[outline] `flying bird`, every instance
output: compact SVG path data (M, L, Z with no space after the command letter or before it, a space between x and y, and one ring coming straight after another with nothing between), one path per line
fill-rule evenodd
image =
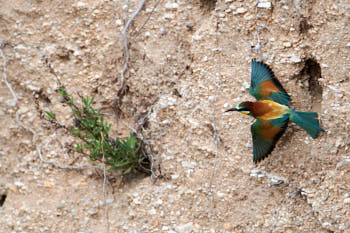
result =
M251 84L248 92L258 100L254 102L246 101L241 103L235 108L230 108L225 112L236 111L253 117L257 120L251 125L251 131L253 143L253 159L254 163L260 162L272 152L277 142L281 137L285 131L289 121L294 122L308 133L313 139L317 138L319 132L325 132L319 125L316 112L308 112L296 111L288 107L290 103L290 97L275 76L272 70L264 63L253 59L251 65Z

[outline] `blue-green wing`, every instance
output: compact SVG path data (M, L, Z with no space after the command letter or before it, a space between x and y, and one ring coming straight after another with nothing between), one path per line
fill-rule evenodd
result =
M288 124L289 114L287 114L281 118L276 119L267 121L262 120L258 118L251 126L251 130L253 142L253 159L254 163L260 162L270 154L274 149L277 142L286 130Z
M286 105L290 104L290 97L275 76L273 72L267 65L262 62L253 59L251 65L251 77L250 94L258 100L272 100L276 102L281 104Z

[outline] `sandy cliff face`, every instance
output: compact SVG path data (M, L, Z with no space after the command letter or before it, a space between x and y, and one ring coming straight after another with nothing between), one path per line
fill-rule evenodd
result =
M127 92L122 101L122 117L117 121L111 108L104 108L115 136L126 136L129 130L145 112L150 111L144 135L151 143L164 173L170 179L159 179L156 185L148 178L138 178L124 184L117 175L113 184L115 192L107 185L107 200L111 232L269 232L347 232L350 227L350 116L350 1L259 1L217 1L161 1L146 23L157 1L149 0L128 30L130 60L126 78ZM60 102L55 79L43 61L47 57L63 83L74 96L83 95L95 96L96 106L105 107L112 104L119 88L121 71L124 65L123 26L142 1L17 1L2 1L0 5L0 40L3 54L0 58L0 73L2 80L5 76L16 94L17 102L3 80L0 87L0 117L2 125L0 132L0 195L4 202L0 210L0 232L106 232L107 224L102 198L102 178L90 169L75 171L59 169L40 161L37 151L39 145L46 158L61 164L76 165L87 163L88 159L69 151L75 141L62 130L55 130L41 117L41 111L52 110L62 124L73 124L69 109ZM223 114L224 110L243 101L253 99L248 92L250 80L250 59L259 57L269 65L292 98L292 107L296 109L318 111L322 127L327 131L314 140L292 123L271 155L258 165L253 165L250 129L251 118L238 114ZM211 202L209 185L216 155L217 161L213 183L213 199ZM216 133L219 139L217 144L215 138Z

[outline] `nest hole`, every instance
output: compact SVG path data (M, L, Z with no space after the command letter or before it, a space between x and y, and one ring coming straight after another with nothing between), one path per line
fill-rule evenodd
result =
M305 61L303 69L301 71L297 77L298 81L304 83L308 92L311 97L311 99L312 109L315 111L319 111L321 107L322 97L323 93L323 89L319 81L319 80L322 76L320 64L314 58L310 58Z
M5 194L1 194L0 197L0 206L1 208L4 204L7 197L7 195Z
M308 77L309 87L309 91L312 96L317 99L321 99L322 97L323 91L322 87L319 82L319 80L321 77L321 68L319 64L316 60L312 59L307 59L309 60L306 60L304 68L307 76Z
M204 10L210 11L214 10L216 5L217 0L200 0L201 6L201 8L206 9Z

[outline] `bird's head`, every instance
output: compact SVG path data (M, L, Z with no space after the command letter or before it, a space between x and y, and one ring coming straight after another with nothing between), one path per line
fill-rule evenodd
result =
M234 108L231 108L225 111L226 112L233 111L237 111L241 113L246 115L250 115L251 113L252 104L254 103L247 101L245 102L243 102L236 106L238 107Z

